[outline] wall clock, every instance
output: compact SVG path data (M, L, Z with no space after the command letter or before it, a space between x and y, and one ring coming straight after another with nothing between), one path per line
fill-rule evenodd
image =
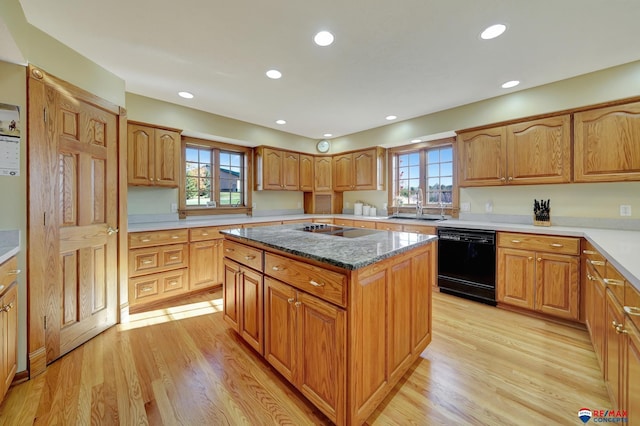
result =
M327 140L321 140L317 143L316 147L319 152L324 153L328 152L330 148L330 142Z

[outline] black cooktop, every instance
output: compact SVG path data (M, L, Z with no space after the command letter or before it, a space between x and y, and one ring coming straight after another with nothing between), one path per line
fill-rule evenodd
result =
M373 234L380 231L369 229L358 228L338 226L319 223L315 223L311 224L306 224L298 230L308 232L341 237L350 238L355 238Z

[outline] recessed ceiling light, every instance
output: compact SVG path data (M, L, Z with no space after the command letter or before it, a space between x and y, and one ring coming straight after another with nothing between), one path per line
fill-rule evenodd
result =
M497 24L490 26L483 31L480 35L481 39L487 40L495 38L499 36L505 32L506 30L506 25L502 24Z
M507 88L511 88L516 86L520 84L520 81L516 80L511 80L513 81L510 81L503 83L501 87L506 89Z
M286 124L286 121L282 119L278 119L280 120L276 120L276 123L280 125L282 125Z
M333 34L327 31L319 31L314 37L314 41L317 45L322 46L328 46L332 44L334 40L334 38Z
M178 94L179 96L186 99L190 99L194 98L194 95L192 93L185 91L182 91L178 92Z
M388 119L389 121L397 119L397 116L394 115L390 115L385 117L387 121Z
M414 139L410 141L412 142L410 143L418 143L423 141L420 139Z
M282 73L280 71L273 69L266 71L267 78L268 77L272 79L278 79L282 77Z
M331 137L334 136L330 133L326 133L322 136L327 137Z

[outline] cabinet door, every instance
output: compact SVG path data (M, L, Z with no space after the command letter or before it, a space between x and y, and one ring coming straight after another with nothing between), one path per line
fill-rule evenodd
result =
M611 292L607 289L606 294L606 319L605 323L606 327L605 331L606 341L605 378L607 388L614 407L622 409L623 400L622 398L624 390L623 388L624 380L622 376L623 372L625 343L624 334L619 333L616 326L624 323L624 316L622 308Z
M0 376L2 379L2 384L0 384L0 402L5 394L12 382L16 372L17 366L17 342L18 318L17 285L13 285L0 300L0 307L3 307L5 311L0 313L0 343L2 346L0 354Z
M354 189L353 176L354 173L353 154L343 154L340 155L333 156L334 190L339 191L346 191Z
M152 181L155 176L154 155L154 129L145 126L135 125L128 125L127 153L128 185L152 185Z
M432 286L436 285L437 280L436 273L436 250L432 243L426 252L421 253L411 258L412 264L412 270L411 274L412 282L411 298L412 314L412 348L413 352L422 352L431 339L432 317L431 304Z
M496 288L498 301L504 303L532 310L534 307L534 290L535 282L534 278L535 268L535 252L531 251L505 248L498 248L498 268Z
M537 253L536 264L536 284L535 309L540 312L567 319L578 320L579 309L578 278L579 257L573 256L544 253Z
M501 185L506 183L506 127L499 127L458 134L459 164L459 186L478 186Z
M221 275L222 265L221 266L222 239L217 239L208 241L194 242L190 243L190 252L189 275L190 289L194 290L213 286L222 283Z
M240 311L241 315L239 324L240 334L254 349L262 355L264 353L263 348L263 275L249 268L241 267L239 276L240 302Z
M574 181L579 182L588 182L623 181L640 180L640 102L623 105L595 109L574 114Z
M374 149L353 153L353 163L355 170L355 178L354 185L356 190L377 190L377 157L375 148Z
M294 381L301 392L328 416L335 423L344 425L346 382L346 315L345 311L319 299L298 291L297 300L294 304L297 312L297 351L298 365L295 370Z
M592 265L585 262L585 273L583 279L583 287L585 290L585 323L589 331L593 347L600 365L601 372L603 371L604 349L604 339L605 303L605 288Z
M314 162L315 173L314 180L314 188L315 192L331 192L333 189L332 183L333 179L332 172L332 161L331 157L315 157Z
M161 129L155 129L155 141L154 145L155 155L155 173L154 184L159 186L170 187L178 187L180 178L181 156L181 140L179 132Z
M239 332L239 323L240 295L239 282L240 266L236 263L225 258L223 262L224 266L223 299L223 311L225 320L235 331Z
M314 191L314 169L315 165L313 156L309 155L300 154L299 156L300 160L299 171L300 169L299 188L302 191Z
M296 367L295 328L296 324L295 319L296 311L294 307L296 292L293 288L269 277L264 277L264 293L265 337L264 354L267 361L289 381L293 383L293 372Z
M282 151L265 148L262 151L262 168L263 166L262 175L258 178L262 178L262 189L267 190L283 190L283 175L282 177L284 158L284 154Z
M569 183L571 178L570 150L571 138L570 117L569 114L522 123L514 124L507 127L507 180L509 184L533 184L556 183Z
M412 338L412 322L413 310L411 309L413 296L412 289L413 282L412 277L412 266L411 257L390 267L390 283L387 288L388 330L388 361L389 381L395 381L397 375L404 372L405 363L409 362L413 351Z
M283 152L283 169L282 173L283 179L283 189L288 190L299 191L299 185L300 171L299 154L291 152Z
M640 335L640 331L632 324L628 324L625 328L628 334L627 345L626 385L626 402L627 400L626 408L628 412L628 425L635 425L640 424Z

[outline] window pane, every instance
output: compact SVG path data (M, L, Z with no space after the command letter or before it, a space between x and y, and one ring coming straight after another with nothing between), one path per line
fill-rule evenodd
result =
M185 153L186 161L198 162L198 150L193 148L187 148Z
M440 167L440 172L441 176L451 176L453 175L453 171L452 167L453 167L452 163L442 163Z
M428 175L429 177L434 176L439 176L440 168L438 164L432 164L428 165Z
M452 162L452 159L453 149L450 147L446 148L441 148L440 151L440 161L443 162Z
M427 154L427 160L428 164L434 163L438 163L439 161L439 150L437 149L431 149L433 150L429 150Z
M409 159L409 166L419 166L419 154L420 153L416 152L408 155Z

